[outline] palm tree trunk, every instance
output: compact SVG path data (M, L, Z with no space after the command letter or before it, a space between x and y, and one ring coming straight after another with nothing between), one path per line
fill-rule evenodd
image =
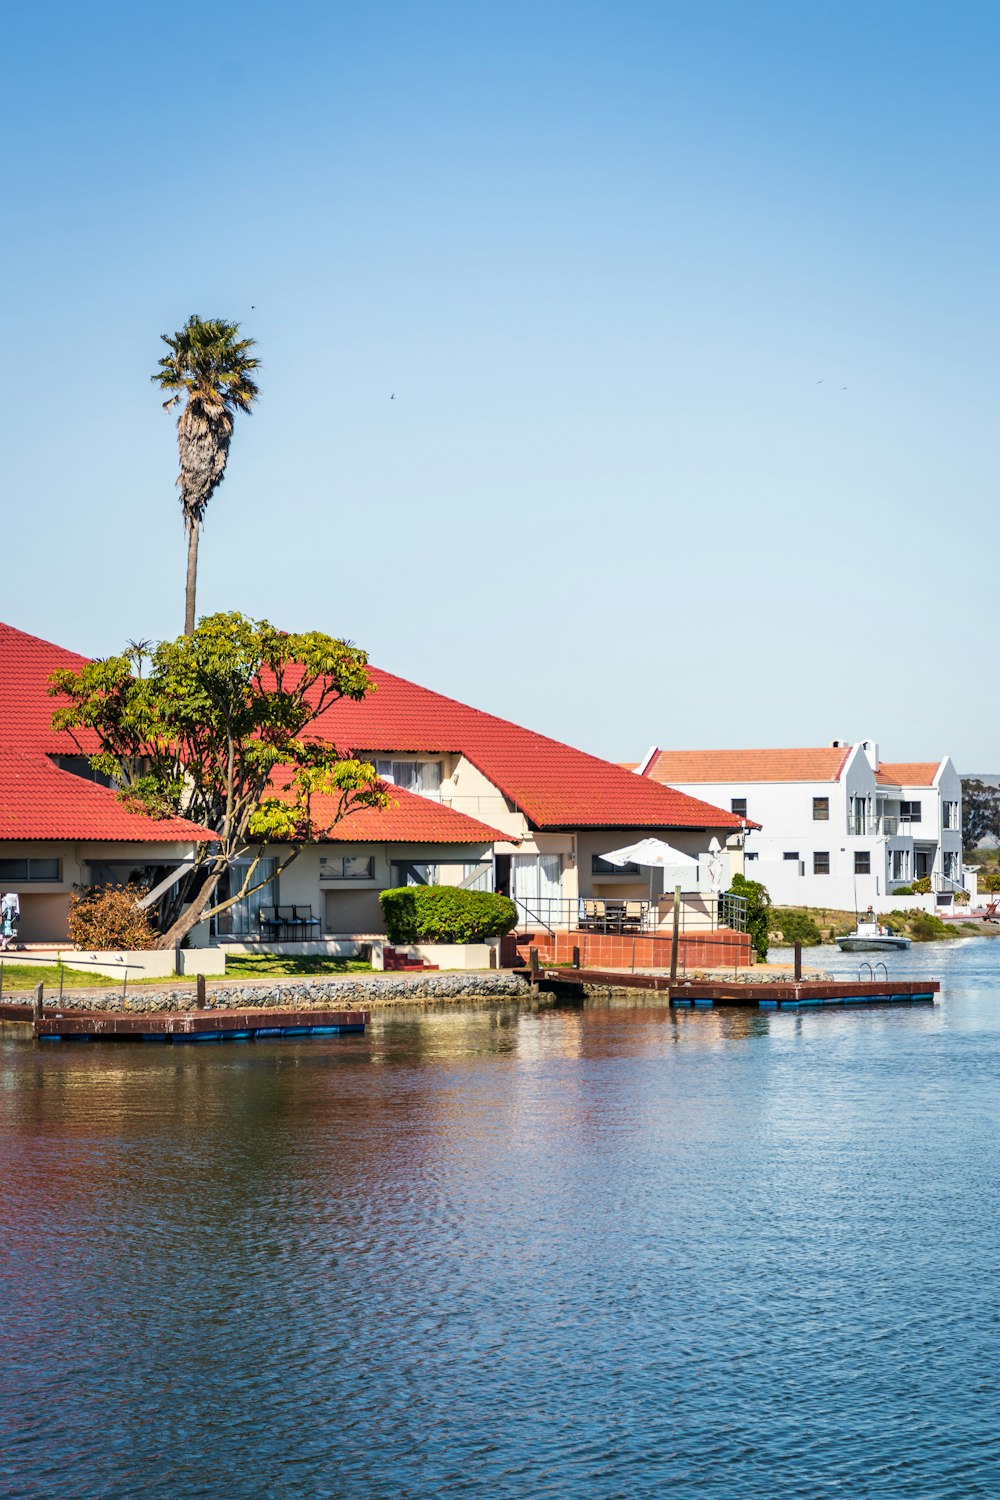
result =
M197 564L200 527L197 520L192 517L188 521L188 545L184 634L192 637L195 627L195 607Z

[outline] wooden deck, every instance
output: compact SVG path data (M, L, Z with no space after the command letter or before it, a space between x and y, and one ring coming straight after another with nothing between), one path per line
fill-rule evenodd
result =
M558 968L551 970L539 965L537 983L556 994L579 995L583 986L589 985L650 991L668 999L671 1005L680 1008L710 1008L716 1006L739 1006L764 1009L795 1009L866 1004L932 1003L941 986L938 981L824 981L737 983L721 980L706 982L673 982L663 974L614 970ZM530 980L533 976L529 967L518 971Z
M42 1019L34 1019L31 1005L4 1004L0 1009L0 1019L31 1023L34 1036L41 1041L135 1041L179 1044L362 1033L370 1020L370 1012L361 1010L267 1010L263 1009L229 1010L218 1009L147 1013L67 1010L44 1014Z

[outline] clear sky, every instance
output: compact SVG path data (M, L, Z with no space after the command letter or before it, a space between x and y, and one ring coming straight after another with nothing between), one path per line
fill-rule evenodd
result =
M889 760L952 752L962 770L1000 770L997 691L998 125L996 95L1000 8L993 0L765 0L298 3L183 7L54 1L6 8L0 78L4 158L2 223L4 483L0 619L90 654L108 654L129 639L177 634L182 624L184 554L173 425L149 380L166 333L192 313L236 319L259 344L262 395L254 416L238 420L227 477L210 506L201 551L199 610L238 608L289 628L323 628L361 643L383 667L611 758L637 759L648 746L796 745L873 735Z

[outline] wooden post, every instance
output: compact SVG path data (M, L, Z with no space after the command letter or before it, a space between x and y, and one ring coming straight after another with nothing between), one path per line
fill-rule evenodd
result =
M572 948L572 966L575 970L580 968L580 949L577 945Z
M40 981L36 984L35 989L33 1007L33 1019L40 1022L43 1018L43 1007L44 983Z
M174 955L174 961L175 965L174 972L175 977L180 977L182 973L181 943L179 941L175 944Z
M198 1010L206 1008L206 979L204 974L199 973L196 978L196 1006Z
M537 982L539 967L538 947L532 946L529 949L529 966L531 973L533 982Z
M794 980L797 982L802 980L802 943L798 940L794 942Z
M672 919L670 976L671 983L676 982L678 969L680 925L680 908L681 886L675 886Z

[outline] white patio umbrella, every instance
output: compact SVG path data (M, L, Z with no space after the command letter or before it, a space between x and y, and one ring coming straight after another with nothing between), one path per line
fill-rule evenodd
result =
M650 890L652 899L652 868L669 869L678 873L689 868L697 870L699 862L696 858L676 849L664 841L650 837L633 845L604 854L600 857L614 865L623 865L631 863L650 868Z

